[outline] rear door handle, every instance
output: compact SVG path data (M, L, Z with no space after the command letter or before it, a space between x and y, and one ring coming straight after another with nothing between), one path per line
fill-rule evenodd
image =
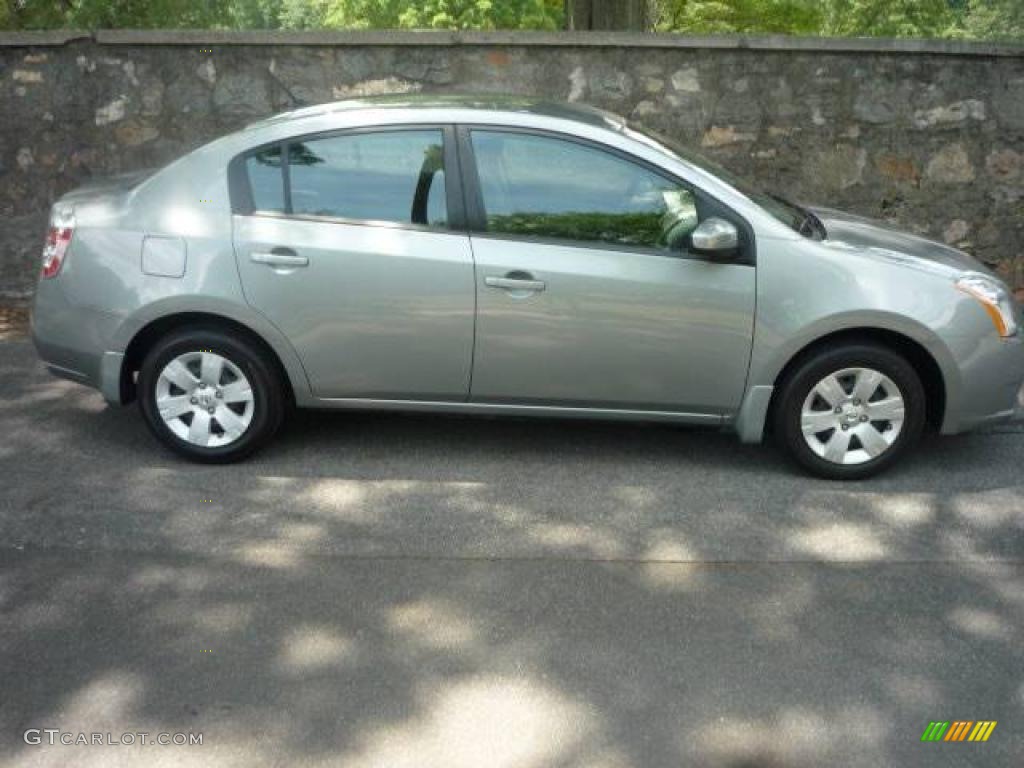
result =
M545 290L547 284L543 281L537 280L530 278L522 278L487 276L483 282L489 287L513 291L521 291L540 292Z
M309 262L308 257L296 254L292 251L283 249L275 249L269 252L251 252L250 259L253 263L265 264L273 266L290 267L303 267L308 266Z

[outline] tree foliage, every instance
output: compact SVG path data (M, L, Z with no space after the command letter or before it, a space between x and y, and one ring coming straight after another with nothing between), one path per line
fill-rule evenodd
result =
M698 34L742 33L763 34L816 34L820 32L824 20L823 4L806 0L662 0L658 5L656 28L662 31L672 31Z
M0 28L31 29L64 27L79 28L173 28L302 29L307 28L560 29L565 23L564 0L0 0ZM771 34L924 37L1024 41L1024 0L648 0L652 25L656 30L695 34Z
M497 29L517 28L524 29L556 29L562 25L563 6L560 0L426 0L421 4L413 4L400 15L399 26L411 28Z
M737 33L744 34L781 34L861 37L866 36L981 39L1024 41L1024 0L654 0L656 29L693 34Z
M1024 41L1024 0L970 0L962 19L962 25L957 31L958 35L973 39L986 39L1016 41Z
M202 28L215 27L224 19L229 0L0 0L6 4L6 27L29 29L64 27L85 29L98 28L151 28L164 26Z
M562 24L562 0L421 0L417 3L406 0L330 0L325 26L343 28L385 28L390 27L436 29L556 29Z
M658 29L699 34L705 33L802 34L837 36L941 37L953 35L959 22L966 23L975 12L973 7L968 8L963 0L656 0L659 11ZM1020 4L1021 0L996 0L1010 5ZM974 7L986 4L983 0L973 0Z
M0 27L29 29L61 27L86 28L224 28L257 29L351 28L526 29L558 29L563 21L563 0L0 0Z
M830 0L825 5L827 9L824 30L827 34L841 36L930 37L942 37L952 28L956 20L954 9L947 0Z

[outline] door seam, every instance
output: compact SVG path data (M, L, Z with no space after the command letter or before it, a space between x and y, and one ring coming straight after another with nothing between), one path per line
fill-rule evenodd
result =
M462 211L464 231L469 246L472 265L473 285L473 318L471 340L470 366L467 390L463 402L471 403L477 339L478 305L479 292L477 278L477 266L469 222L468 201L468 190L465 182L467 170L464 166L464 160L459 139L461 125L457 124L451 124L452 131L445 136L446 141L451 136L456 169L456 181L462 201Z
M466 404L472 401L473 376L475 368L475 358L477 342L478 304L479 290L477 276L477 266L473 244L472 237L467 234L467 240L469 244L473 271L473 296L474 300L473 309L473 323L469 378L468 387L465 399Z

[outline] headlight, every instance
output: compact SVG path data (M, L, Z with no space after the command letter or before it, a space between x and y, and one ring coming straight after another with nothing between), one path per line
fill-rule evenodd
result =
M996 328L1000 336L1006 338L1016 335L1018 328L1015 316L1014 302L1006 288L997 281L985 275L979 274L969 274L960 278L956 284L958 289L970 295L982 304Z

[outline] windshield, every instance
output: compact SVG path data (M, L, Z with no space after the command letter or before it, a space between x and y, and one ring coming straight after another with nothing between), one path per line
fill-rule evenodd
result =
M669 156L691 164L709 172L734 188L781 222L802 234L807 234L807 223L811 215L808 211L776 195L761 190L751 182L736 175L716 162L698 153L667 137L661 135L644 127L633 124L628 124L622 128L624 133Z

